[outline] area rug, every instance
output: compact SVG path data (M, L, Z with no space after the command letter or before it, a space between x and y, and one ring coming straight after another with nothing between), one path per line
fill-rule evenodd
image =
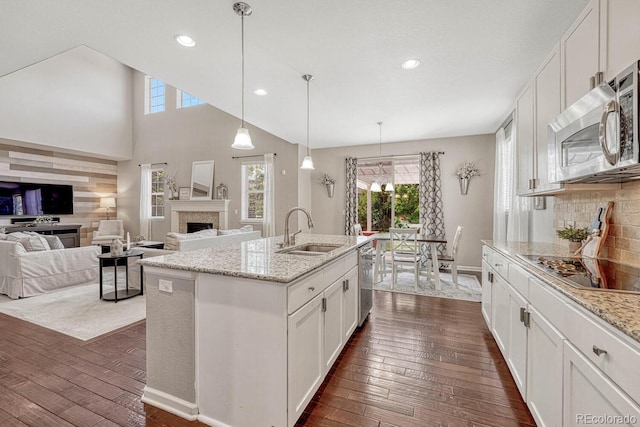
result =
M146 303L144 295L120 301L117 303L99 300L99 284L89 284L69 288L23 299L13 300L4 295L0 296L0 312L62 333L83 340L88 340L128 325L146 318Z
M458 274L458 287L454 285L450 273L440 273L441 291L436 290L433 282L425 276L420 276L417 290L415 285L414 274L411 272L399 272L396 285L392 287L392 277L391 273L386 274L382 281L374 284L374 290L392 291L403 293L423 295L479 302L480 302L482 290L479 281L475 276L462 274Z

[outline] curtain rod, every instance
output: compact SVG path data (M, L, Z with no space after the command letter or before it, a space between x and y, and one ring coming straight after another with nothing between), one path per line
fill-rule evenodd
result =
M166 165L169 163L165 162L158 162L154 163L150 163L150 165ZM140 164L137 166L142 166L142 164Z
M255 157L261 157L265 155L263 154L258 154L256 155L237 156L232 156L232 159L248 158ZM274 156L277 156L277 153L273 153ZM271 154L269 153L264 153L267 154Z
M419 157L419 153L416 154L400 155L382 156L360 157L356 157L358 161L363 160L375 160L382 159L380 160L397 159L407 159L412 158ZM446 153L443 151L438 151L438 154L444 155Z

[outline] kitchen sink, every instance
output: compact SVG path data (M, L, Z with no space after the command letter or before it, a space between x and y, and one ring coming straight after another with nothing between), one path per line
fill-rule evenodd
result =
M331 244L309 243L303 245L291 248L288 248L278 251L279 253L283 253L295 255L306 255L308 256L321 255L336 249L343 245Z

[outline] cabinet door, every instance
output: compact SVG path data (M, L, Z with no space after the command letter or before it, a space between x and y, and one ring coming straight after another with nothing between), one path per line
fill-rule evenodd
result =
M527 328L521 320L521 313L527 309L527 302L521 295L508 286L509 292L509 335L507 345L507 354L506 359L514 380L524 399L526 399L526 381L527 359Z
M528 85L518 98L516 102L516 125L515 129L516 133L516 144L518 168L518 194L525 194L532 192L531 181L534 177L533 166L534 168L534 94L532 86Z
M591 0L561 40L562 64L563 110L574 103L591 89L590 80L600 70L600 13L599 0Z
M536 162L536 188L546 187L549 182L548 171L548 123L561 112L560 65L560 54L559 45L557 45L539 70L534 78L535 86L535 124L536 154L535 158Z
M355 330L359 320L359 303L358 298L359 294L358 269L354 268L344 277L343 294L343 345L347 342Z
M324 377L323 350L323 329L322 294L320 294L288 317L288 424L293 425L318 389Z
M527 404L538 426L562 426L562 372L563 336L537 311L529 305L530 323L528 334L527 363Z
M509 334L509 293L506 282L500 277L494 274L494 278L492 294L492 332L497 343L505 358L507 357L507 349Z
M325 310L323 318L324 325L323 336L324 334L323 357L324 374L327 373L337 358L341 351L343 346L343 301L344 303L342 279L339 279L324 291L325 306Z
M640 59L640 27L637 22L640 15L640 2L637 0L607 0L602 3L602 14L606 19L606 35L606 72L605 79L610 80L635 61Z
M483 259L482 266L482 299L481 308L483 316L488 327L491 331L492 326L491 315L492 289L493 285L492 280L492 271L488 264Z
M564 371L563 410L564 426L575 426L588 424L625 425L636 425L640 419L640 406L635 402L593 364L578 350L567 341L564 341ZM594 417L609 417L599 422L593 422ZM616 420L612 417L621 417Z

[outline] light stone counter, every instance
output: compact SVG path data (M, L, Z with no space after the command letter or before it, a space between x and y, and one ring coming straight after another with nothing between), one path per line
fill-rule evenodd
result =
M279 252L278 243L282 242L283 236L259 239L218 247L182 252L176 252L168 255L142 259L139 263L146 266L213 274L260 280L272 282L289 283L302 276L321 267L331 261L371 240L371 237L359 236L327 235L311 234L298 234L296 238L296 245L285 249L296 248L306 243L337 244L341 246L331 251L321 255L293 255Z
M640 342L640 295L627 293L576 289L564 283L553 276L534 268L529 264L516 256L519 255L539 255L569 257L573 255L565 247L547 243L496 242L489 240L483 240L483 243L496 250L534 275L538 277L558 291L634 339Z

